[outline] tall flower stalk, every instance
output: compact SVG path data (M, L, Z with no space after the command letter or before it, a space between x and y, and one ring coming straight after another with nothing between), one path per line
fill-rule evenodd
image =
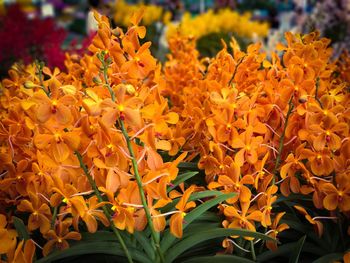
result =
M150 229L153 242L159 258L159 262L165 262L163 254L160 248L160 243L159 236L156 231L153 223L152 218L149 207L147 202L145 193L143 188L142 179L139 173L137 161L132 147L132 143L127 130L125 126L124 121L120 116L116 125L115 125L117 129L120 128L124 137L126 141L129 153L130 159L131 157L132 166L139 191L143 208L145 212L148 224ZM109 82L108 77L107 70L108 72L109 61L105 59L105 54L101 52L99 59L102 64L102 71L105 83L105 87L106 86L110 94L112 101L115 102L115 94Z

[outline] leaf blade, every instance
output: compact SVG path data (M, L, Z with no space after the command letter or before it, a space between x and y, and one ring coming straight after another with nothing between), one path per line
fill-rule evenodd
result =
M296 246L294 252L291 256L289 260L289 263L297 263L299 262L299 258L302 250L303 248L304 243L306 239L306 235L305 234L302 238L297 241Z
M217 255L213 256L205 256L192 258L187 260L183 261L183 263L214 263L212 262L228 263L236 262L243 263L253 263L254 261L244 258L238 256L228 255Z
M265 240L276 240L271 237L267 235L242 229L235 229L219 228L214 229L206 230L197 233L192 235L180 241L170 249L168 253L166 254L166 258L168 262L172 262L174 260L183 253L195 245L207 240L221 237L234 236L247 236Z
M12 217L13 223L20 238L25 240L29 240L30 238L29 232L28 231L23 221L19 218L15 216Z
M223 193L216 191L217 192L218 192L218 196L215 198L205 202L194 209L186 215L184 219L184 220L188 223L183 226L183 230L184 229L193 221L206 211L213 207L221 202L233 197L235 195L234 193L224 194ZM167 251L170 247L172 243L176 240L176 237L171 234L169 230L166 231L160 245L163 252L163 253Z
M113 242L106 242L102 241L96 242L86 242L82 243L81 242L67 249L62 251L58 251L54 252L46 257L36 261L36 263L49 263L58 260L63 259L67 259L71 257L89 254L100 254L98 253L104 254L120 256L120 257L125 258L125 253L122 249L117 243ZM133 248L128 248L133 259L142 262L149 263L154 262L148 258L144 253Z

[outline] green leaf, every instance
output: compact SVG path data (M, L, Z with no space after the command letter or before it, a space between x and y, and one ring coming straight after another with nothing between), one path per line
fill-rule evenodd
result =
M155 248L152 246L149 238L145 236L146 235L142 232L136 231L135 230L134 235L136 239L141 245L143 249L149 257L150 259L154 259L155 257Z
M279 248L275 251L267 251L257 256L258 263L259 262L270 262L272 258L273 259L279 257L292 252L295 247L295 242L291 243L290 243L277 247Z
M120 257L125 258L125 253L122 249L117 243L113 242L107 242L103 241L95 242L84 242L80 241L80 242L73 246L65 250L61 251L56 251L46 257L36 261L36 263L51 263L52 261L65 259L82 255L91 254L96 254L101 253L99 254L115 255ZM142 252L133 248L128 248L129 251L133 259L140 262L149 263L154 262L150 259Z
M242 257L230 255L216 255L214 256L204 256L191 258L182 262L183 263L211 263L215 262L220 263L231 263L235 262L240 263L251 263L255 262L248 259Z
M267 235L242 229L233 229L218 228L214 229L207 230L203 229L202 231L183 239L173 246L165 256L167 262L171 262L174 260L184 252L197 244L207 240L216 238L220 237L235 236L247 236L252 237L257 239L270 240L276 240L271 237Z
M213 190L208 190L204 191L192 193L189 199L189 201L193 201L197 200L214 196L219 196L223 194L222 192ZM181 198L176 198L170 203L161 209L162 213L168 212L174 209L174 208L180 199Z
M180 162L177 167L180 169L182 169L193 170L198 171L198 167L197 163L187 162Z
M13 223L19 236L19 238L26 240L29 240L30 238L29 232L27 230L26 226L25 226L23 221L19 218L14 216L11 218L13 219Z
M204 229L208 230L211 229L216 229L219 227L221 227L219 221L218 221L215 223L207 222L203 222L197 223L198 219L186 228L186 230L183 235L182 239L177 240L180 242L183 239L188 237L192 235L202 231Z
M196 221L206 221L213 222L219 224L221 224L220 216L215 212L209 211L204 212L199 218L198 217Z
M216 205L226 200L235 196L235 193L224 194L218 191L213 191L217 193L217 197L206 202L200 205L187 214L184 219L186 223L186 224L183 225L183 229L184 229L193 221L198 218L205 212ZM168 229L165 233L160 245L163 252L166 252L170 247L176 239L176 237L171 234L169 230ZM199 193L195 193L193 194L197 194Z
M297 245L298 242L293 242L281 245L276 251L267 251L257 256L258 261L261 262L270 262L272 259L284 256L284 257L289 258L291 254L293 254ZM321 249L312 244L308 243L304 246L303 250L306 254L307 253L315 255L320 255L322 251Z
M303 248L304 243L306 239L306 235L305 234L302 238L297 241L295 249L289 260L289 263L297 263L299 262L299 258L302 250Z
M82 237L82 241L91 242L102 241L100 240L107 241L113 241L117 242L118 239L117 238L113 232L107 231L102 231L102 230L94 233L84 232L81 233Z
M169 187L167 190L167 192L169 192L174 189L180 184L191 178L197 174L199 173L197 172L189 172L185 173L178 175L176 179L172 182L173 186Z
M319 245L319 246L328 251L329 249L328 245L324 240L324 239L319 238L312 227L308 224L304 224L296 220L291 220L283 219L282 218L281 223L286 223L290 228L300 232L300 233L305 234L307 235L308 239L311 239Z
M318 259L312 262L315 263L328 263L333 262L338 260L342 260L343 256L343 254L341 253L334 253L326 255L322 257L321 257Z
M312 202L312 198L311 197L300 194L293 194L293 193L288 196L282 196L282 195L278 197L274 204L279 204L277 203L289 201L295 202L295 204L298 204L297 200L307 201Z

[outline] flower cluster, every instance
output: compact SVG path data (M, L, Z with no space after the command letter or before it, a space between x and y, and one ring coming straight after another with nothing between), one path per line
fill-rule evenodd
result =
M177 34L177 32L184 36L190 36L200 38L208 34L221 32L228 33L235 33L237 36L244 37L251 39L255 36L260 37L265 37L268 33L269 27L267 23L256 22L251 20L251 14L249 13L241 14L235 11L228 9L220 9L216 14L212 9L193 18L189 13L185 13L178 26L174 24L169 24L167 32L167 38L169 39Z
M65 64L68 72L48 68L41 63L10 69L8 78L1 82L0 117L0 255L9 262L31 262L34 255L47 256L54 250L69 248L71 240L80 240L84 232L94 233L100 229L110 228L116 236L128 259L132 262L124 237L137 231L149 232L151 241L142 242L155 250L149 262L165 262L163 254L173 239L182 237L184 228L195 219L193 212L199 214L220 203L218 209L223 219L222 224L226 239L221 243L229 254L235 246L247 251L237 244L237 235L229 231L239 229L240 243L249 242L255 260L254 244L262 239L269 250L277 249L276 238L289 227L284 218L296 213L313 225L320 237L325 227L323 220L336 220L342 223L349 217L350 205L350 151L349 128L350 122L348 82L349 59L345 53L340 61L331 62L330 41L319 37L318 33L303 35L285 34L287 45L279 44L268 60L259 43L250 45L245 53L232 38L232 55L225 44L216 57L200 59L193 37L175 36L169 40L171 52L163 68L150 53L150 41L140 45L140 39L145 38L146 28L140 24L143 15L142 11L132 14L131 23L126 32L119 28L111 29L107 17L94 14L100 28L89 46L90 55L68 55ZM190 184L178 176L180 162L193 162L205 175L205 185ZM205 193L206 187L215 197L200 205L193 196ZM168 254L169 262L184 251L179 244ZM308 205L298 202L293 196L304 196L310 199ZM24 239L19 227L20 221L28 232ZM160 245L160 232L170 234L165 239ZM42 247L42 251L34 251L36 246Z
M241 228L255 231L258 227L275 237L280 232L288 228L286 224L279 223L285 213L276 201L281 194L287 197L294 193L311 196L314 208L309 212L299 205L294 206L312 224L317 227L318 235L322 235L322 219L340 219L348 216L350 211L349 134L350 117L347 67L349 62L346 53L337 65L329 60L332 52L329 47L330 41L320 37L316 32L306 35L294 35L286 32L287 45L277 45L277 53L271 53L271 60L267 60L266 55L260 52L260 44L249 45L247 52L242 52L233 40L231 44L233 55L228 52L226 46L211 60L199 60L193 39L177 36L171 39L170 46L172 53L164 69L167 84L161 93L172 102L171 111L178 113L180 117L173 134L176 138L170 138L179 148L192 153L189 158L193 159L199 157L198 168L204 170L209 189L218 189L224 192L234 192L238 194L219 207L226 218L222 224L225 228ZM224 241L224 246L231 249L234 242L231 238ZM318 214L317 209L324 209L323 217L309 216ZM267 246L272 249L276 249L276 244L267 242Z
M122 0L117 0L114 8L115 12L113 17L114 21L118 26L122 26L127 27L130 23L130 18L132 17L133 13L141 9L144 9L144 15L141 23L146 26L148 26L158 21L166 24L170 21L171 17L171 13L167 11L163 10L163 8L159 6L151 4L145 4L141 3L137 4L129 4Z
M158 140L158 133L166 135L171 133L171 128L178 122L178 113L169 112L167 100L159 94L165 83L159 67L149 51L150 42L140 45L139 39L145 36L145 28L139 25L141 14L136 12L132 18L132 25L125 34L119 29L112 30L106 17L95 16L99 23L99 29L89 48L92 54L77 59L76 55L67 57L66 65L69 73L60 72L58 68L51 70L40 63L10 70L10 78L3 80L0 127L1 163L0 199L2 211L10 219L13 213L29 216L26 226L31 233L40 233L44 239L42 255L47 256L53 248L64 249L68 247L68 240L80 240L82 223L86 226L88 232L95 233L99 225L110 226L114 231L125 230L132 234L135 230L143 230L147 224L156 231L162 231L166 226L166 216L170 215L170 231L177 237L181 237L183 220L188 210L196 206L195 202L188 200L192 192L197 191L194 185L180 192L168 192L168 186L177 176L179 162L185 158L185 152L171 162L164 162L157 150L166 150L171 144L168 140ZM9 260L16 243L16 232L8 226L3 214L1 224L4 233L1 237L1 254L6 254ZM180 198L174 209L163 216L159 210L175 198ZM30 251L32 257L34 245L26 245ZM22 251L23 241L16 248ZM7 238L15 241L6 242Z

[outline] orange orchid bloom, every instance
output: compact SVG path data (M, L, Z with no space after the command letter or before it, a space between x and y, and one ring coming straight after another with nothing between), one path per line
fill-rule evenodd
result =
M71 199L76 199L80 197L76 195L78 194L78 192L77 188L70 184L66 183L65 183L57 176L53 176L55 187L51 188L53 193L50 198L50 202L51 206L56 207L62 203L66 203L70 208L71 206ZM79 208L74 209L75 207L73 206L73 215L78 214Z
M156 61L152 56L150 52L149 47L151 46L151 42L146 42L135 52L134 47L131 43L124 43L124 50L128 53L129 60L124 63L121 68L121 72L127 72L130 78L142 79L148 76L148 74L156 68Z
M127 95L127 86L124 84L120 84L113 88L115 95L115 102L108 98L103 100L101 103L101 108L108 109L103 115L101 121L106 127L114 126L118 117L125 121L129 126L136 130L141 129L143 125L143 121L140 115L139 109L143 103L142 99L138 97L132 96Z
M76 198L70 200L74 207L78 209L79 213L74 217L73 222L75 229L78 229L78 224L80 217L86 224L87 228L90 233L94 233L97 231L98 225L96 218L100 220L104 226L109 226L109 222L106 216L103 212L104 211L97 209L108 203L106 202L98 202L98 200L96 196L94 196L90 197L86 203L84 199L82 196L76 196L80 198Z
M51 214L50 208L47 204L42 202L42 200L39 195L35 194L36 193L29 192L29 200L22 200L18 206L17 207L18 210L23 212L27 212L31 213L28 220L28 231L32 231L40 227L40 232L44 234L50 229L50 219L52 215Z
M289 229L289 226L285 223L279 224L279 223L281 219L285 214L285 212L281 212L276 215L273 221L271 227L270 225L270 230L268 235L273 238L276 239L278 234L283 231ZM267 242L266 240L266 247L271 250L275 251L277 250L277 246L276 242L268 240Z
M304 74L305 74L303 70L300 66L294 65L295 66L289 68L289 74L290 78L283 79L279 84L282 91L281 94L281 98L284 103L288 102L292 95L295 97L294 101L308 100L308 94L312 94L312 93L315 88L315 81L311 79L304 79Z
M73 118L71 111L69 106L75 105L76 101L75 97L69 94L59 97L59 94L53 93L50 98L46 95L44 91L40 90L33 95L33 100L21 105L26 110L30 109L33 105L38 105L35 110L37 119L41 123L46 123L53 116L57 122L63 125L65 125L72 122Z
M336 186L331 183L326 183L321 186L321 191L326 195L324 199L323 198L323 203L324 207L328 210L335 210L338 206L340 210L345 212L350 210L350 192L349 175L347 174L339 174L338 176L337 174L335 178L336 182Z
M208 188L211 189L223 187L223 192L229 193L234 192L238 194L226 201L227 203L232 204L239 200L242 202L249 202L251 198L251 193L250 189L245 185L249 184L253 185L254 181L253 176L249 175L241 176L241 171L239 166L233 161L230 166L225 171L225 175L219 175L217 182L213 182L209 183Z
M148 196L148 203L150 208L150 212L152 217L152 221L157 232L160 232L164 230L166 226L166 221L165 216L163 216L159 210L156 210L163 207L168 204L171 200L160 199L156 201L153 205L149 205L153 203L153 202L152 198Z
M262 218L261 222L262 226L266 227L271 225L271 214L273 207L272 208L273 203L277 200L277 195L275 195L278 190L278 187L274 185L272 185L266 190L264 194L258 201L259 205L263 204L262 209Z
M112 220L117 228L121 230L126 230L132 234L135 230L135 218L137 213L136 208L140 205L141 201L138 195L138 191L136 191L134 184L129 183L128 187L122 189L120 194L116 197L114 197L114 194L110 191L104 188L105 187L100 187L99 190L105 193L108 198L110 204L112 204L112 211L114 212L112 216ZM133 195L130 194L133 193ZM142 222L137 222L140 223Z
M25 196L27 195L27 186L30 181L33 180L34 176L33 172L29 171L29 164L27 160L22 160L17 163L17 167L16 167L12 164L8 167L9 175L8 177L0 181L0 189L3 189L4 192L7 189L14 188L20 195Z
M264 168L265 164L269 157L269 152L267 152L261 161L258 161L256 165L255 164L256 170L252 175L254 178L254 185L255 189L266 189L266 185L269 184L272 178L272 174L266 169Z
M60 79L59 81L59 76L61 72L60 71L58 68L54 68L53 73L48 67L44 67L43 69L43 73L50 77L48 78L50 79L45 80L44 83L45 86L50 87L50 90L57 90L61 84Z
M144 8L140 8L139 10L133 13L130 19L130 21L132 25L133 26L129 27L128 33L126 36L126 40L130 41L133 45L134 48L137 49L140 47L139 38L142 39L146 36L146 27L142 26L139 26L140 23L144 14L145 10Z
M190 209L196 207L196 205L194 201L192 201L188 202L189 199L191 194L195 191L195 188L192 184L192 186L186 189L184 193L175 207L177 209L177 213L173 214L170 219L169 223L170 227L170 231L175 237L180 238L182 237L183 233L183 222L186 215L186 212Z
M10 249L11 250L7 252L7 262L10 263L32 263L34 258L35 250L35 245L32 239L30 239L26 241L22 240Z
M330 95L324 95L318 100L321 102L321 106L318 102L308 103L307 108L308 114L310 115L308 119L308 123L311 125L314 124L318 125L322 123L323 122L327 124L325 125L331 126L338 122L337 114L338 114L345 111L344 106L340 104L336 104Z
M303 215L305 216L306 220L314 226L315 230L319 237L321 237L323 233L323 226L322 222L319 221L312 218L306 210L306 209L300 206L296 205L295 204L294 208Z
M80 138L79 134L80 132L76 130L64 132L59 129L48 127L45 128L49 131L46 133L36 133L34 137L34 145L40 150L49 150L54 158L55 161L59 162L63 162L69 158L73 151L78 149L80 142Z
M303 149L301 154L301 158L304 159L308 159L310 164L311 170L315 175L320 176L326 176L330 174L334 169L334 162L332 158L331 151L327 149L325 149L322 151L313 151L309 149Z
M297 172L301 172L305 177L309 177L309 172L302 161L305 157L303 154L304 148L302 148L306 145L302 144L297 147L296 151L296 155L295 157L293 153L289 154L285 161L285 164L281 166L280 173L281 177L283 181L282 181L280 189L283 195L288 196L292 190L293 193L299 193L300 189L300 183L298 179L297 179L295 175Z
M104 169L107 170L107 173L105 181L105 186L107 190L112 192L115 193L118 189L127 187L129 181L133 176L127 172L123 171L113 164L109 166L106 164L100 159L95 158L94 161L95 166L100 169Z
M8 222L5 216L6 215L0 214L0 241L1 239L0 246L0 254L3 254L8 253L11 248L16 246L16 241L17 233L15 230L11 229L7 229Z
M28 183L28 187L32 187L34 190L35 188L37 192L44 192L48 189L50 189L53 185L53 180L50 174L50 172L56 168L57 167L55 162L47 156L47 154L46 154L39 151L36 152L37 158L37 162L33 162L32 165L32 172L35 174Z
M324 150L326 146L333 151L334 151L338 150L341 146L341 137L345 137L348 135L349 129L348 125L344 122L340 122L338 123L332 124L326 121L323 124L323 128L319 125L315 124L309 126L311 133L315 133L315 138L313 141L313 146L315 150L320 151Z
M240 202L241 211L232 206L228 206L224 208L224 212L225 216L227 216L229 220L224 220L223 224L225 228L239 228L246 229L252 231L256 231L254 221L260 222L262 218L262 214L260 210L255 210L254 207L250 207L250 202ZM254 239L249 237L245 237L245 239L249 240Z
M235 157L235 161L239 166L243 166L244 163L247 162L251 164L255 164L258 160L258 155L257 151L260 146L261 148L261 145L263 141L263 137L259 136L254 136L253 133L253 129L250 125L245 131L240 134L238 138L234 138L231 144L231 147L237 149L235 148L241 149L236 153Z
M223 143L232 141L233 139L234 138L238 136L238 133L235 127L233 122L234 118L234 109L223 110L219 110L213 109L213 111L214 117L206 119L206 125L208 126L208 130L209 132L217 142Z
M68 244L67 240L80 240L81 238L81 234L77 232L73 231L69 231L69 227L72 223L68 220L64 220L66 221L59 221L58 225L57 223L55 229L56 230L50 230L43 236L49 241L44 245L43 250L43 255L46 256L55 248L62 250L67 249L69 246L69 242Z

